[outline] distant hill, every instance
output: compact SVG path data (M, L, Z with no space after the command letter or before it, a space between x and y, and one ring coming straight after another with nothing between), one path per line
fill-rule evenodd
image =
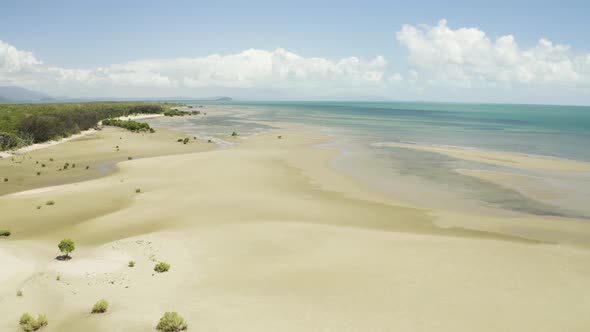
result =
M64 96L54 97L47 94L16 86L0 86L0 104L40 103L73 102L113 101L213 101L226 102L233 101L232 97L222 96L217 96L204 98L186 97L152 97L148 98L134 97L120 98L122 97L105 97L83 98L73 98Z
M26 89L21 87L13 86L0 86L0 103L38 103L51 102L56 100L50 96L46 94Z

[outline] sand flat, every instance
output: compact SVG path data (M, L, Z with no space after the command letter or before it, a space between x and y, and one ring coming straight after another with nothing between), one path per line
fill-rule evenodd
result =
M587 331L590 321L586 314L590 308L590 251L587 244L590 234L588 224L571 220L559 233L561 219L498 219L475 215L452 214L399 204L395 199L375 192L328 166L334 152L311 147L326 139L300 131L282 129L283 139L278 141L276 131L249 138L228 149L143 158L120 162L113 174L26 194L0 196L1 227L13 230L13 237L0 240L0 256L35 266L34 273L3 272L9 282L0 285L0 330L16 330L19 315L26 311L47 313L49 324L43 331L134 331L152 330L164 311L178 311L189 321L189 330L260 331ZM66 236L76 240L78 247L71 262L54 261L57 242ZM98 316L88 314L92 305L102 297L111 303L109 313ZM155 275L152 266L161 259L172 264L171 272ZM56 158L69 151L74 141L51 147ZM91 142L98 145L119 136L119 132L103 132L104 136ZM153 154L169 154L168 145L153 145ZM36 204L51 199L57 204L36 209ZM16 287L24 289L25 297L15 297ZM129 260L137 261L134 268L126 267Z
M474 149L466 149L458 147L449 147L414 144L388 142L386 143L381 143L380 146L394 147L432 152L443 154L455 158L502 166L532 170L558 171L565 172L590 172L590 163L572 160L553 158L549 157L497 151L486 151Z

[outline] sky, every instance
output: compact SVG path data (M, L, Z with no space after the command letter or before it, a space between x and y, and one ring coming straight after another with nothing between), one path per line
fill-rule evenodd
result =
M370 1L148 1L56 1L0 0L0 86L19 86L57 96L80 97L201 97L225 95L243 99L338 100L417 100L463 102L590 104L590 19L590 1Z

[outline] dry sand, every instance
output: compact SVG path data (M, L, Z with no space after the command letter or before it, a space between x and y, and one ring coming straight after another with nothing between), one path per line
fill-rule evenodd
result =
M328 166L334 152L310 147L326 139L293 129L277 132L254 136L229 149L121 161L112 174L82 182L63 181L56 187L10 194L0 197L0 228L9 228L14 235L0 240L0 331L17 331L19 316L24 312L48 314L49 324L44 331L151 331L164 311L177 311L187 319L190 331L588 331L590 327L590 227L582 222L547 218L495 219L477 215L469 216L402 205L393 198L375 192ZM87 157L112 149L122 131L102 131L99 138L75 140L29 154L35 160L48 150L60 161L73 157L72 152L92 151ZM136 148L153 155L179 153L182 148L206 149L206 143L185 146L143 141L137 136ZM57 242L66 236L75 240L78 247L71 262L56 261ZM89 315L92 305L102 297L111 303L108 314ZM156 260L171 262L171 271L161 274L152 272ZM31 178L23 178L20 191L44 186L27 184ZM126 267L129 260L137 261L134 268ZM54 206L42 205L49 200L56 201ZM15 296L20 288L25 296Z

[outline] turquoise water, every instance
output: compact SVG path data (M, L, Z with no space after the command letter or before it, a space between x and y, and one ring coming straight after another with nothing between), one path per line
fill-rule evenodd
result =
M430 144L451 145L552 156L571 159L590 160L590 107L541 105L471 104L447 103L371 102L240 102L222 104L259 111L249 119L295 122L351 130L362 136L372 136L377 141L417 142Z
M440 203L438 207L455 206L488 207L519 213L557 216L590 218L590 209L585 202L590 200L590 173L582 173L573 175L544 172L533 172L460 160L434 153L397 148L381 147L380 142L401 142L434 145L445 145L548 156L586 161L590 161L590 107L567 106L396 102L205 102L195 101L187 104L204 105L203 111L210 110L210 114L202 117L166 118L151 120L153 124L174 128L203 138L229 134L234 130L245 135L270 129L278 122L312 125L333 136L334 142L326 146L342 151L342 156L333 165L386 192L404 198L413 203L425 203L420 201L424 196L432 204ZM497 172L529 176L539 183L541 189L549 191L559 190L570 194L540 201L529 198L517 189L487 182L459 173L461 169Z

